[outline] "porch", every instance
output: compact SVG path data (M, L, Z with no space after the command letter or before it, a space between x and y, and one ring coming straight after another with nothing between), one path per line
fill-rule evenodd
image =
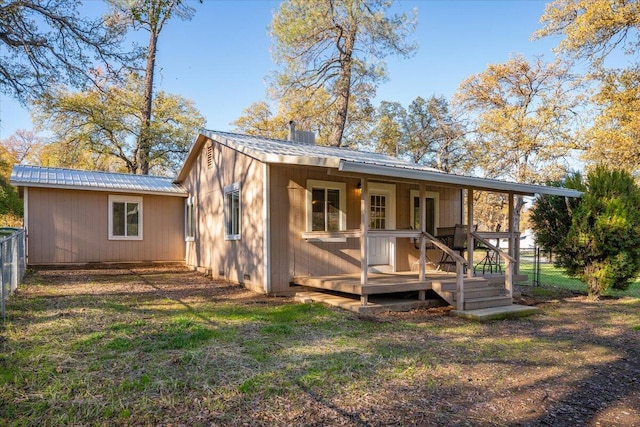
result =
M405 306L409 309L420 306L433 306L438 304L425 304L426 300L434 300L433 296L437 295L448 303L462 310L475 310L496 307L511 306L513 297L505 287L505 276L496 274L467 277L463 279L464 298L462 305L458 307L459 294L458 289L458 276L455 272L429 271L424 273L424 278L417 272L377 273L368 273L368 279L366 284L362 283L361 274L350 274L319 276L298 276L293 278L293 283L304 287L351 295L360 300L352 298L344 303L349 309L359 312L367 311L366 306L371 311L379 311L376 305L392 305L397 306L397 299L393 303L393 297L399 294L413 292L417 293L417 298L404 300L401 306ZM525 276L518 275L513 278L518 281L526 280ZM428 299L430 290L436 294Z

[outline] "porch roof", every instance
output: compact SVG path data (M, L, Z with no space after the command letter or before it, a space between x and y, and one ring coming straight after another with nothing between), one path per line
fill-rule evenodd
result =
M324 146L294 141L279 140L250 135L246 135L208 130L201 130L182 168L175 181L177 183L184 181L194 161L207 139L213 140L236 151L266 163L299 165L325 167L348 173L364 174L378 176L384 179L403 179L432 182L463 187L528 195L539 194L548 194L572 197L580 197L582 193L578 191L555 187L517 183L493 179L488 179L447 173L425 166L416 164L391 156L337 147Z

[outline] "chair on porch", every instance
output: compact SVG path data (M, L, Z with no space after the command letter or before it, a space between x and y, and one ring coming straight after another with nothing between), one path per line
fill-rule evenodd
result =
M438 228L438 238L449 247L460 254L464 258L467 247L467 225L457 224L453 227ZM444 252L443 253L439 264L441 268L446 268L442 266L451 266L455 267L456 262L448 253ZM473 231L477 230L477 225L474 225Z

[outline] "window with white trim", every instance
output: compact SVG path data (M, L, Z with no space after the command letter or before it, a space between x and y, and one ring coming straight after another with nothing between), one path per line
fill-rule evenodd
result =
M195 197L191 196L186 199L185 204L185 241L193 241L195 236L195 223L194 202L194 198Z
M109 195L108 200L109 209L108 213L109 231L109 240L143 240L143 198L132 196Z
M307 231L337 231L346 229L346 184L339 182L312 180L307 180Z
M224 188L224 206L225 228L225 240L241 240L241 207L240 202L241 198L240 183L235 183Z
M425 230L432 235L435 235L439 220L439 193L429 191L425 193L426 221L426 225ZM419 190L410 190L410 219L412 227L417 230L421 230L420 221L420 205Z

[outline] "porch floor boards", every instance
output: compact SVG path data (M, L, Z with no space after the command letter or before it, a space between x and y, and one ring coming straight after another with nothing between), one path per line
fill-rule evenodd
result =
M432 282L450 279L455 280L455 273L443 272L427 272L424 282L418 279L419 275L415 272L397 272L395 273L369 273L368 280L368 284L363 286L360 282L360 273L325 276L300 276L294 277L293 282L298 285L314 288L359 295L367 295L428 290L432 290Z

